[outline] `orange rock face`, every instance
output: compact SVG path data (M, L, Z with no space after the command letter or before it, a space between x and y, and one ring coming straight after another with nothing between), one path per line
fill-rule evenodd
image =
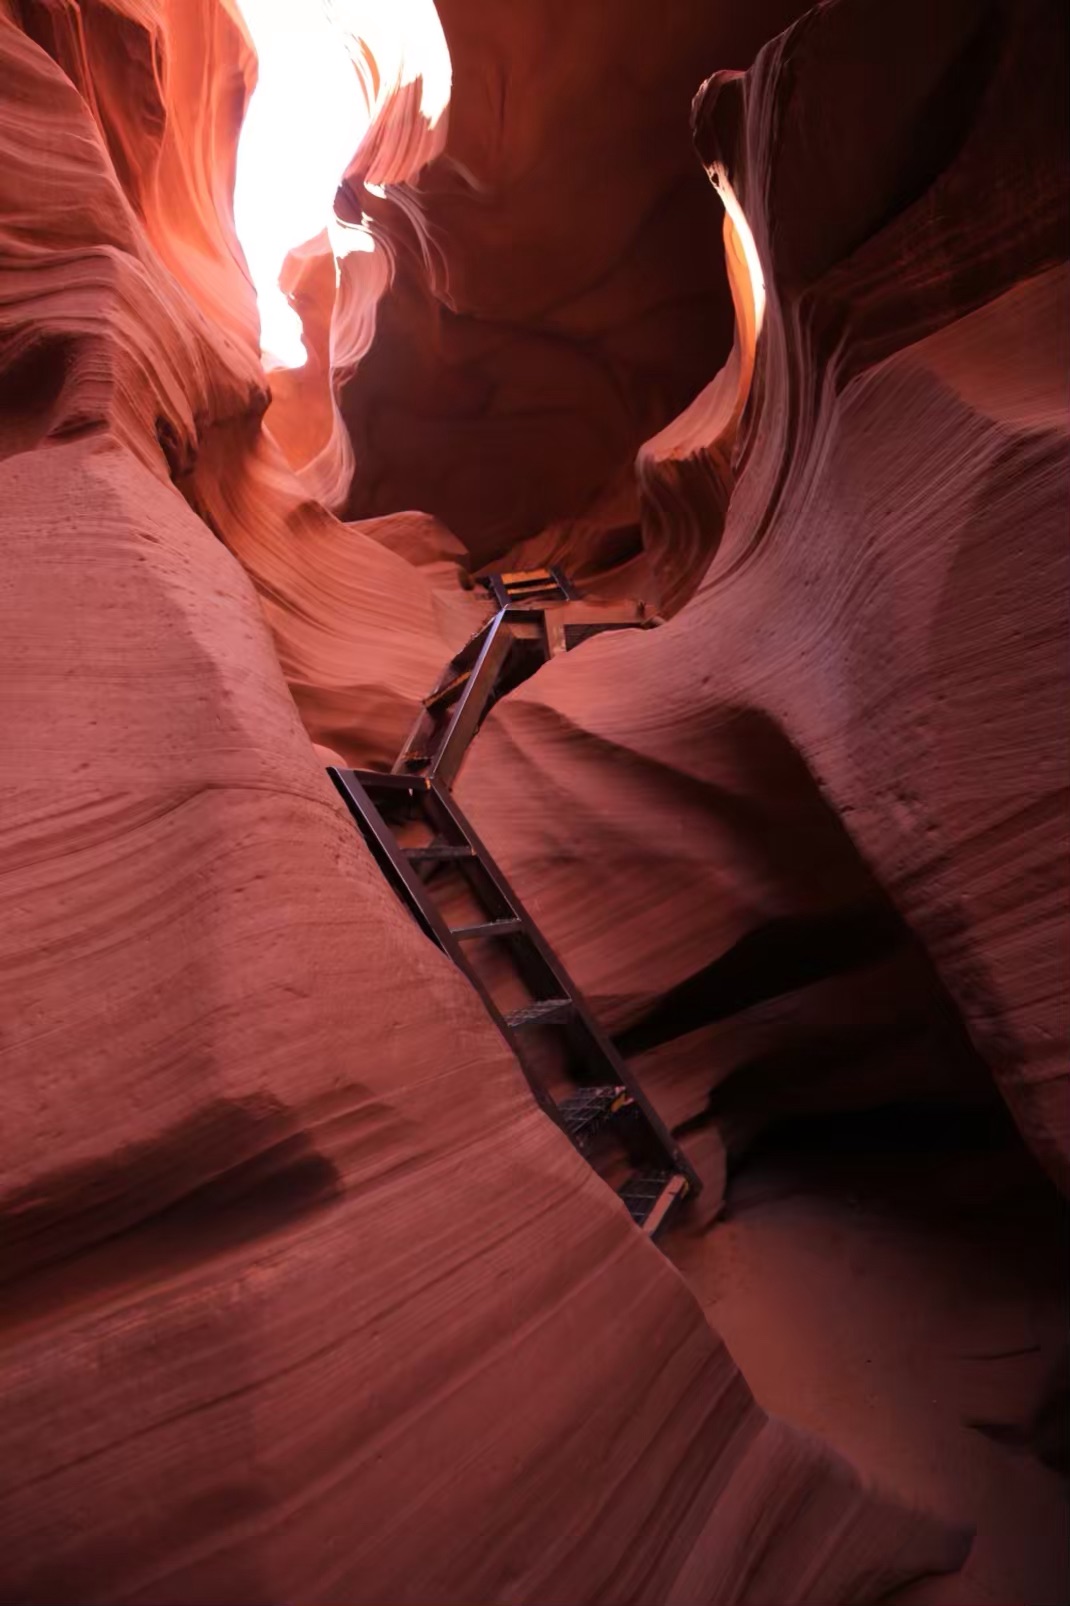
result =
M756 234L770 296L727 509L695 415L641 464L656 514L646 527L652 561L679 595L701 582L695 598L659 633L601 641L523 688L484 730L463 786L519 883L537 885L545 919L581 981L626 1023L663 990L713 970L706 1020L717 1018L717 962L734 943L778 921L824 919L881 893L920 937L1036 1154L1065 1187L1070 1143L1065 1082L1067 1018L1060 968L1066 905L1067 748L1060 736L1068 690L1066 643L1066 172L1052 157L1064 109L1060 31L1043 5L997 10L981 25L969 6L949 12L928 63L913 67L909 96L898 81L902 20L880 22L872 7L845 4L812 14L764 50L750 75L714 78L695 107L702 156L729 169ZM1028 81L1028 107L1008 123L999 109ZM873 128L870 144L850 135L860 97ZM568 843L568 869L555 885L551 867ZM669 943L652 909L673 921Z
M1039 1158L1056 1171L1066 1146L1056 1084L1060 673L1060 233L1065 199L1051 145L1058 110L1055 12L950 7L919 59L921 27L857 0L808 15L740 78L713 80L697 107L704 161L720 161L750 217L770 288L767 322L756 343L739 338L720 404L704 414L703 389L731 347L722 219L700 163L690 164L685 107L708 72L746 65L794 13L711 24L704 7L622 8L618 27L487 6L478 26L442 6L456 59L446 156L401 107L393 143L380 125L368 149L396 172L432 157L419 199L450 273L448 310L398 234L396 275L344 398L350 448L322 388L332 363L315 247L290 259L297 300L306 294L317 413L281 386L272 434L256 321L229 210L236 137L256 66L229 0L0 0L0 703L6 740L0 825L0 1596L13 1602L861 1603L962 1563L970 1512L951 1511L896 1477L875 1488L823 1440L763 1409L692 1291L537 1107L516 1064L462 978L408 920L345 817L323 762L389 763L425 691L480 617L456 570L529 537L546 550L588 534L589 571L620 564L685 604L666 627L556 659L494 715L477 741L460 792L603 1016L631 1042L669 1119L711 1116L694 1143L712 1181L774 1112L876 1102L936 1090L983 1106L993 1073ZM746 1016L815 982L802 1033L843 1030L865 1046L863 1076L835 1058L799 1075L799 1017ZM351 448L350 512L381 516L341 523L330 513ZM883 1057L868 1051L893 1020L910 1029Z
M741 10L674 0L662 8L620 0L591 11L539 1L520 8L501 0L473 8L448 1L439 8L453 63L454 91L445 150L411 186L433 248L426 261L400 208L364 201L398 260L394 285L380 304L375 340L340 396L357 461L346 510L362 517L415 505L434 513L461 537L478 565L497 558L553 524L583 521L581 539L560 538L574 573L620 561L639 550L637 505L631 464L639 444L677 414L722 362L732 343L732 307L724 270L721 217L695 158L682 110L712 63L745 67L760 44L800 12L798 2L777 0Z

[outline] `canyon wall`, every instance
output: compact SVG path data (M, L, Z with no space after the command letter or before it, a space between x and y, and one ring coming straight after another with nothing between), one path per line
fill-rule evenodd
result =
M993 1075L1030 1147L1054 1178L1067 1185L1067 692L1067 317L1066 22L1048 3L886 7L860 0L817 8L763 50L747 75L715 74L694 103L701 159L726 171L754 230L769 297L750 396L728 468L716 429L703 436L703 397L643 453L644 541L662 590L688 602L662 630L592 642L521 689L487 722L462 780L461 797L583 987L618 1029L674 1121L703 1124L710 1165L776 1113L915 1099L984 1101Z
M346 511L362 518L416 505L436 515L461 538L478 567L555 526L554 550L579 576L636 558L641 548L632 460L640 443L679 412L723 361L732 343L732 309L724 268L721 220L695 156L682 110L712 65L747 66L759 45L800 13L799 0L773 0L744 8L672 0L660 7L616 0L588 9L545 0L519 8L507 0L485 0L476 8L444 0L439 9L453 63L454 92L444 150L409 187L407 195L363 196L363 204L398 261L397 277L379 306L375 339L340 397L357 462Z
M964 1556L967 1534L870 1489L820 1442L766 1416L682 1281L533 1103L522 1076L469 989L396 904L329 787L311 739L363 762L397 745L418 697L471 625L470 598L431 584L449 565L451 538L424 516L360 528L333 520L295 477L261 423L268 398L256 351L255 315L227 211L236 134L254 73L247 43L228 5L200 0L0 0L0 507L4 754L0 871L3 1115L0 1593L10 1602L527 1601L863 1602ZM520 720L547 717L527 699L486 735L474 782ZM667 630L650 642L651 664L689 637ZM567 788L570 771L549 751L543 784ZM589 729L600 694L579 676Z

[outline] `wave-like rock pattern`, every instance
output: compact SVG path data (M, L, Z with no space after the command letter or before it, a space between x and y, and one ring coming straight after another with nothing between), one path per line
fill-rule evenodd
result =
M1065 1187L1070 1146L1065 985L1068 802L1066 617L1067 329L1066 16L1048 3L887 7L859 0L817 8L762 51L748 75L715 75L695 109L702 161L724 165L755 233L769 298L750 395L727 471L718 419L704 441L697 411L643 460L652 560L689 604L661 631L593 642L523 687L488 721L463 778L462 799L582 985L642 1053L654 1055L680 1120L731 1107L733 1129L775 1114L779 1099L878 1103L904 1090L982 1096L981 1053L1036 1154ZM856 978L899 953L884 1012L889 1033L927 995L925 1038L941 1052L876 1031L852 1045L828 1023L851 1016ZM871 930L892 907L925 949L908 961L909 937L842 957L863 908ZM770 1065L769 1018L777 1009L803 1028ZM839 1001L807 996L809 957ZM957 1013L973 1041L947 1052Z
M451 557L449 539L419 520L365 532L341 526L308 499L259 425L267 395L255 351L252 303L227 220L228 178L252 65L228 9L209 0L24 0L0 6L0 306L3 778L0 848L3 1110L0 1594L9 1602L533 1602L863 1602L964 1554L963 1533L866 1490L843 1461L764 1414L684 1285L543 1115L471 992L397 905L326 783L308 733L355 756L380 757L465 626L460 602L437 602L428 573Z
M733 319L721 241L721 218L690 144L685 107L712 64L744 68L764 41L799 14L798 0L777 0L742 8L673 0L657 8L631 0L607 0L595 10L484 0L476 7L443 0L439 8L453 63L454 93L444 151L399 193L362 201L397 258L394 283L379 305L375 339L340 397L357 462L347 512L363 518L415 505L440 517L462 540L479 566L564 521L582 520L586 562L620 560L638 552L638 504L630 465L640 444L686 406L730 349Z

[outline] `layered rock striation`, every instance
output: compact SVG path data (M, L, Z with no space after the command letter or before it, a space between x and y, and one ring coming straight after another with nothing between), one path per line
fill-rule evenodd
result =
M523 1079L473 997L399 909L331 794L309 737L366 760L395 744L421 687L467 628L466 599L437 599L421 567L450 549L423 520L368 532L340 525L308 498L260 423L267 400L249 291L227 218L227 180L253 63L235 20L223 6L86 4L5 6L0 22L6 100L2 170L5 801L3 838L5 1107L2 1590L8 1600L182 1601L742 1598L813 1592L852 1602L963 1553L960 1533L864 1491L844 1463L762 1412L683 1285L532 1102Z
M759 1071L751 1116L768 1116L769 1011L793 1016L776 1076L796 1108L839 1061L839 1098L884 1100L898 1091L980 1096L991 1072L1036 1156L1065 1187L1067 1158L1065 943L1068 784L1066 615L1067 173L1059 154L1065 121L1063 19L1045 4L944 7L924 55L913 49L910 17L847 2L815 10L764 49L748 75L715 75L695 103L701 158L727 173L755 234L768 306L741 428L727 457L718 418L703 438L701 399L641 457L649 559L671 593L690 600L661 631L594 642L524 687L486 725L463 781L463 798L577 974L638 1051L661 1045L662 1073L676 1082L680 1118L748 1102L744 1078ZM858 1016L863 976L874 1032L852 1043L841 1028ZM760 1008L751 1032L717 1022L742 1007ZM949 1043L948 1005L973 1045Z

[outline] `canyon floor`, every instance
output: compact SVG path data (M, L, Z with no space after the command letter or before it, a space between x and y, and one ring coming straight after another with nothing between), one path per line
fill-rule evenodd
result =
M1066 1375L1068 1221L1064 1205L1042 1178L1007 1121L993 1115L965 1122L960 1112L925 1116L906 1109L867 1117L784 1125L742 1163L729 1186L724 1214L704 1233L670 1235L666 1247L767 1411L816 1432L850 1458L865 1477L978 1529L969 1558L961 1572L918 1582L889 1596L900 1606L999 1606L1009 1601L1058 1606L1070 1596L1070 1529L1063 1477L1052 1462L1066 1463L1067 1399L1058 1397L1039 1420L1053 1379Z

